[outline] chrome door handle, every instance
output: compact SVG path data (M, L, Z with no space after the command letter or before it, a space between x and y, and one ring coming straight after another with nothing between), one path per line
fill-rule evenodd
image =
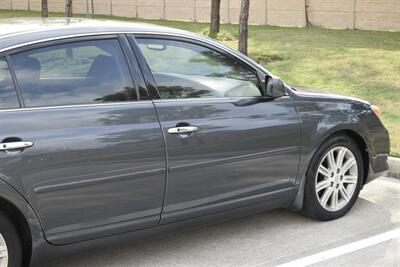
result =
M33 142L23 141L19 141L17 142L12 142L4 143L0 143L0 151L13 150L18 149L22 149L30 147L31 147L35 144Z
M196 126L179 126L181 127L177 127L169 128L168 131L169 134L180 134L191 133L199 130L200 129Z

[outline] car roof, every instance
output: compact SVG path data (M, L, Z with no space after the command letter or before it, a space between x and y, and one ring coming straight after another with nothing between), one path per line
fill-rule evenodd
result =
M16 19L0 19L0 52L11 48L42 41L82 35L91 35L111 33L153 33L175 35L190 36L200 38L199 35L185 31L167 27L144 23L132 22L122 22L118 21L78 18L48 18L44 19L40 18L18 18ZM204 37L204 39L209 39Z

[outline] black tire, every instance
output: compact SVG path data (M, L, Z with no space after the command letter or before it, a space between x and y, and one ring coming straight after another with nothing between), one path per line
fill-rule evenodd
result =
M22 248L19 235L14 225L4 213L0 211L0 232L4 239L6 243L8 252L8 267L22 267Z
M306 176L304 203L304 211L306 215L314 219L325 221L336 219L345 215L352 207L356 201L359 195L363 181L364 173L363 162L363 158L361 154L360 149L353 139L346 135L335 135L330 138L318 149L309 166ZM356 187L354 192L348 203L338 211L329 211L321 206L318 200L315 187L315 179L318 168L324 156L328 151L337 146L343 146L350 150L353 154L357 162L358 176Z

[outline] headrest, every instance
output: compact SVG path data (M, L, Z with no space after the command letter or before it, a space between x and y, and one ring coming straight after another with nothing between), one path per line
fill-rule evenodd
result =
M27 56L23 56L19 55L13 58L14 67L18 81L21 86L24 84L35 84L40 80L41 66L39 61L38 59Z

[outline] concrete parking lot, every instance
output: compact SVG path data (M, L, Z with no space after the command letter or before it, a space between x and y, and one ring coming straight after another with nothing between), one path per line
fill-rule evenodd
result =
M354 266L400 266L400 241L399 237L400 219L400 180L391 178L382 177L367 185L362 192L359 199L353 209L345 217L338 220L327 222L318 222L285 210L275 210L211 226L199 228L162 236L134 244L116 246L106 249L62 259L43 265L47 267L136 266L274 266L278 265L291 266Z

